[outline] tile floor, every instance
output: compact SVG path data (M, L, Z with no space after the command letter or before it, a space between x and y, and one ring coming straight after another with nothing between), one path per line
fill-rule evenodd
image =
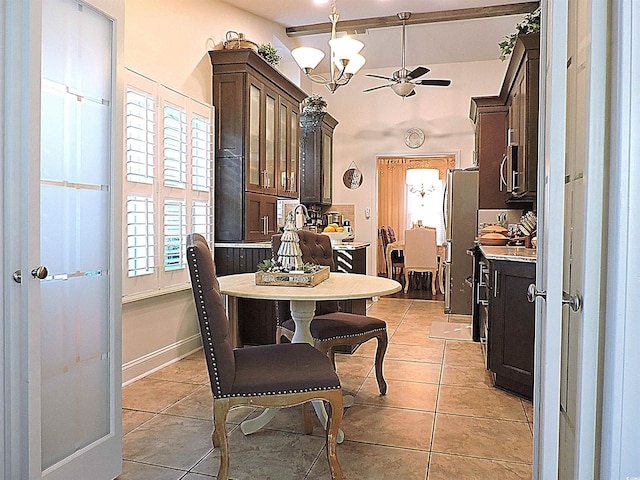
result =
M362 345L355 355L338 355L338 372L345 391L355 395L355 404L345 411L342 426L346 439L337 449L346 480L439 480L450 479L497 480L530 479L532 475L532 404L493 388L483 363L479 343L436 339L428 335L432 321L461 321L443 314L443 301L384 298L370 306L368 314L387 321L390 340L385 362L388 391L386 396L379 396L373 368L375 340ZM200 351L123 388L123 473L117 480L203 480L215 478L219 463L218 453L211 447L212 401L204 359ZM300 408L282 410L266 429L245 438L238 427L241 420L259 413L256 409L240 408L231 412L228 419L231 456L231 478L238 480L325 480L330 478L324 447L323 433L318 422L312 435L303 435Z

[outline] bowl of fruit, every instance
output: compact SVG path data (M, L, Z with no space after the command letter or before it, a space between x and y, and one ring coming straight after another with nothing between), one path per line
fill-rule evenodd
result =
M346 232L344 228L335 223L333 223L328 225L323 229L322 233L330 237L333 244L334 243L341 243L344 238L350 236L350 232Z

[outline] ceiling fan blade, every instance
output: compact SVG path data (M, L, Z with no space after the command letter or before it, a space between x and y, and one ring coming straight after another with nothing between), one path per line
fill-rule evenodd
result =
M386 76L374 74L366 74L364 75L368 77L384 79L390 81L394 81L394 78Z
M392 86L394 84L392 83L393 84L378 85L380 86L373 87L366 89L365 89L361 92L367 92L383 88Z
M404 97L405 98L410 97L416 95L416 91L414 89L413 91Z
M414 82L416 85L437 86L441 86L445 87L450 85L451 84L451 80L438 79L425 79L423 80L418 80Z
M415 79L423 75L424 75L430 71L430 69L422 66L418 67L417 67L412 71L408 74L408 78Z

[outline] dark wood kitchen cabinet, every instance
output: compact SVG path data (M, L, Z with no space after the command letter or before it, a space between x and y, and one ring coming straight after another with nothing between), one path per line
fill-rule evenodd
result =
M509 111L507 138L507 147L516 147L511 149L513 155L507 155L508 159L506 168L508 177L507 181L511 195L509 199L513 201L535 201L537 188L539 87L539 34L518 35L501 90L500 97L504 99Z
M488 367L491 372L495 386L517 394L528 399L532 399L533 389L534 344L535 330L535 306L527 301L527 289L530 284L535 282L535 263L529 262L490 260L489 280L490 284L488 303L487 348L488 356Z
M244 219L245 223L245 239L252 241L263 241L270 238L276 233L277 213L277 197L269 195L258 194L247 192L245 195L246 206Z
M301 131L300 202L307 205L332 205L333 138L334 131L338 121L326 112L321 121L312 116L308 116L303 113L301 117L302 130Z
M279 150L278 155L279 163L278 168L277 189L277 193L279 197L292 198L298 198L298 178L300 151L300 129L299 106L282 96L280 96L280 103L278 111L278 139L277 146Z
M505 202L506 186L504 180L506 159L505 154L507 142L508 108L499 97L494 96L490 97L475 97L471 98L470 116L475 128L475 138L474 161L478 166L479 172L479 195L478 209L501 209L512 208Z
M230 49L209 51L213 69L213 101L215 109L215 235L216 241L269 240L272 233L277 230L276 217L264 214L273 198L298 198L299 140L300 134L298 105L307 95L251 49ZM262 228L265 215L271 223L266 228ZM265 195L264 201L260 203L254 195ZM254 214L260 210L257 222Z
M538 138L539 62L539 34L518 35L503 82L499 96L471 97L470 117L475 127L475 138L474 161L479 166L479 209L498 209L513 208L532 209L536 199L538 154L537 147Z

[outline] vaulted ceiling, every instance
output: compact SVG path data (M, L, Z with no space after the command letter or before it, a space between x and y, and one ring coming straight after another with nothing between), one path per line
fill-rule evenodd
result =
M500 55L498 43L515 31L515 25L522 20L524 13L513 13L533 11L537 3L526 0L337 0L336 5L340 18L338 30L342 25L366 45L362 52L367 61L365 69L388 68L392 70L398 68L401 62L401 28L396 16L398 12L412 12L412 17L407 25L407 37L406 62L408 66L427 65L497 59ZM329 28L330 0L222 0L227 3L287 27L289 36L296 36L300 45L311 46L328 51L327 43L330 33L314 33Z

